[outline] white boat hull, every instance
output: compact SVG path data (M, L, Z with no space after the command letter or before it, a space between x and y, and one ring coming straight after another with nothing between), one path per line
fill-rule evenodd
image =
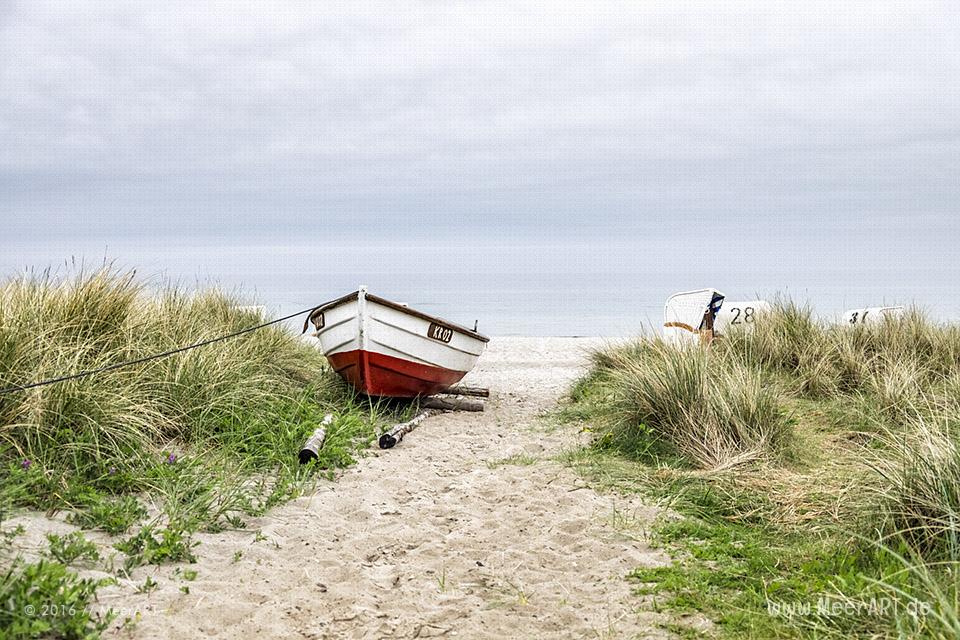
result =
M362 286L359 291L322 306L311 314L322 350L336 371L360 391L372 396L413 397L436 393L456 383L473 368L485 348L488 338L474 331L367 293Z

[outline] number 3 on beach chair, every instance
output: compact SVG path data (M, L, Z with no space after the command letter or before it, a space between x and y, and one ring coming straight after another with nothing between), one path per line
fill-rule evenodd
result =
M714 289L702 289L700 290L678 293L669 297L665 305L664 314L664 335L666 340L676 345L693 344L713 339L714 322L724 300L724 294Z
M842 316L842 323L851 325L864 324L881 324L888 319L893 320L901 318L904 313L904 306L889 306L885 307L876 307L847 310Z

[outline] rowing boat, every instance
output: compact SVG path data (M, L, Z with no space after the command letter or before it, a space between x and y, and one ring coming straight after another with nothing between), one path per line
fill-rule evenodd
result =
M476 331L369 293L364 285L359 290L320 306L311 312L305 325L312 323L321 348L334 370L359 391L370 396L410 398L438 393L460 381L475 365L490 339Z

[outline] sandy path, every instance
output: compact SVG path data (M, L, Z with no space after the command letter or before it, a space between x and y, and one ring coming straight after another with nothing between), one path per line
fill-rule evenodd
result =
M642 531L616 527L614 509L637 522L648 523L654 511L626 498L597 494L550 457L577 443L577 434L563 429L547 434L537 416L552 405L583 368L585 351L597 342L583 339L496 338L467 382L488 386L495 391L484 414L445 414L428 419L394 450L374 453L311 496L294 501L249 524L250 531L200 535L198 576L187 595L180 592L171 567L140 569L135 576L140 584L149 572L157 572L160 589L148 595L132 593L131 587L106 589L100 601L106 606L141 609L144 616L132 635L139 638L249 637L253 634L290 638L479 637L547 638L664 636L655 626L656 614L635 612L639 602L623 577L636 566L662 564L667 558L642 541ZM531 464L496 464L517 453L537 459ZM261 529L267 539L254 543L252 531Z

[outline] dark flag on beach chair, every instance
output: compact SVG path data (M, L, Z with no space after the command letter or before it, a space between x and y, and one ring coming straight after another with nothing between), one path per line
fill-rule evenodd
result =
M723 302L725 298L724 295L716 291L714 291L708 307L710 314L710 327L707 326L707 316L706 312L699 328L700 330L709 329L713 329L713 324L721 308Z

